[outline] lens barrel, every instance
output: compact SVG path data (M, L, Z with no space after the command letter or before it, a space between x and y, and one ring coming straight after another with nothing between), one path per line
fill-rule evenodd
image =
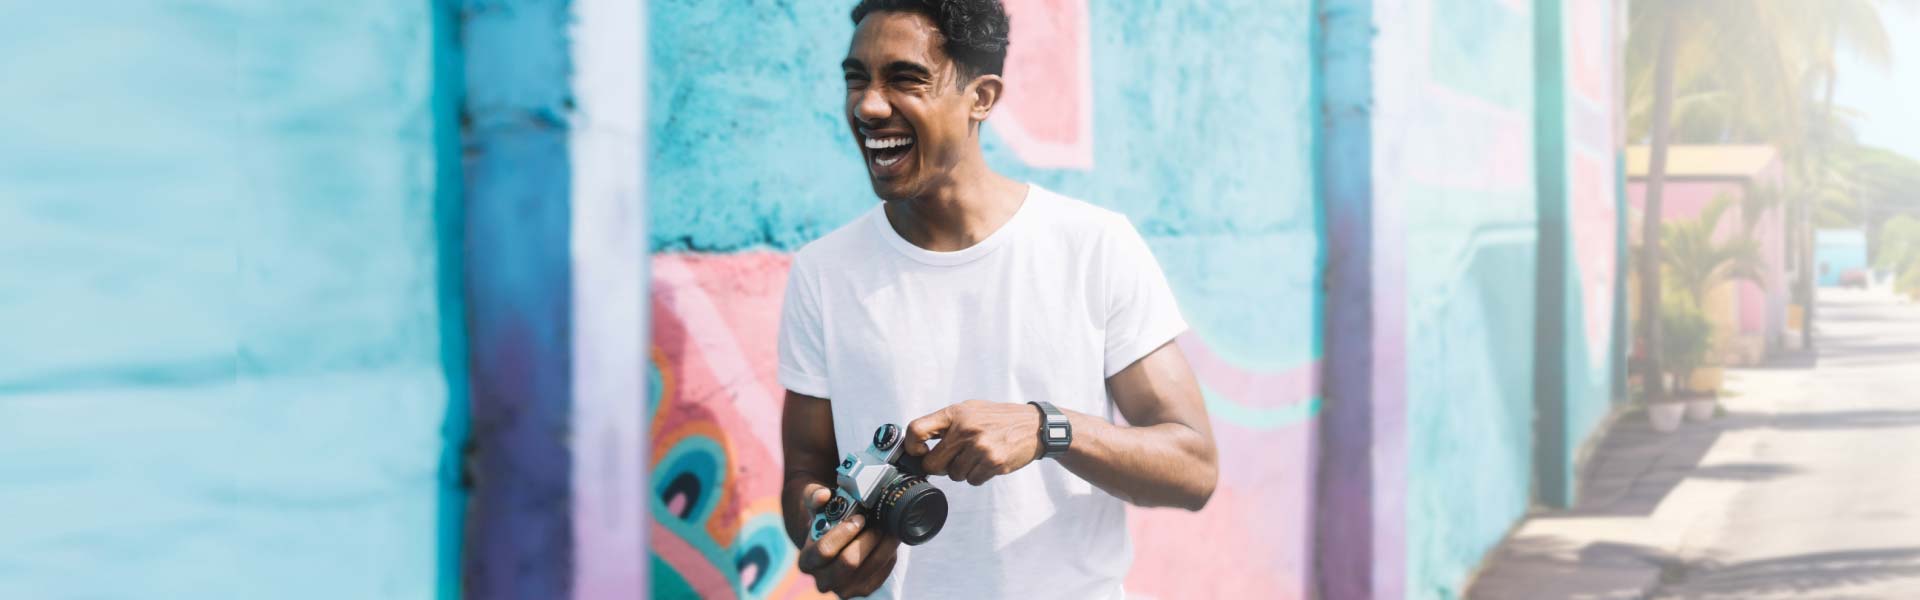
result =
M878 508L884 526L903 542L909 545L917 545L931 539L941 530L948 515L948 503L943 492L920 477L909 477L895 483L887 489Z

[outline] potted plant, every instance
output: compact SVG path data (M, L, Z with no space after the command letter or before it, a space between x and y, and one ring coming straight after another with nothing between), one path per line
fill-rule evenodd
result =
M1764 214L1777 199L1775 194L1758 191L1739 207L1745 219L1738 227L1722 235L1721 221L1735 202L1731 196L1721 195L1708 204L1696 218L1665 224L1662 234L1666 252L1662 257L1664 275L1678 295L1662 299L1664 311L1685 311L1690 315L1674 326L1690 328L1699 323L1698 339L1682 339L1670 328L1662 350L1674 344L1686 344L1690 350L1697 342L1699 358L1684 368L1674 367L1676 394L1689 404L1686 414L1695 420L1705 420L1714 414L1723 374L1721 367L1706 362L1713 335L1711 322L1707 318L1706 298L1711 289L1727 281L1742 280L1766 286L1763 253L1753 234L1759 215ZM1664 319L1662 327L1670 327Z
M1693 385L1694 377L1705 361L1708 353L1711 324L1693 303L1676 294L1663 303L1662 326L1663 330L1662 351L1676 383L1669 397L1664 402L1650 403L1649 411L1657 430L1670 431L1676 427L1682 413L1694 420L1703 420L1712 416L1717 402L1717 388L1711 388L1704 391ZM1663 429L1670 422L1675 422Z

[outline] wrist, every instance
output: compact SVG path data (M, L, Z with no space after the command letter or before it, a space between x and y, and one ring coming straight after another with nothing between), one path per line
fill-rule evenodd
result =
M1039 422L1034 432L1039 448L1036 458L1053 458L1058 459L1066 455L1071 446L1073 437L1073 425L1067 414L1063 411L1046 402L1033 401L1028 403L1035 407Z

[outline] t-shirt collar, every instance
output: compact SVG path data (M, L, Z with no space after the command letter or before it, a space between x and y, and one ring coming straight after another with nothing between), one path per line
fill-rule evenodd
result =
M948 252L931 251L920 247L901 237L891 225L886 214L884 201L875 206L867 216L885 243L901 254L918 262L935 266L954 266L970 262L988 254L1018 235L1016 231L1026 219L1026 215L1031 212L1034 202L1043 192L1039 186L1029 183L1026 194L1014 215L984 239L964 249Z

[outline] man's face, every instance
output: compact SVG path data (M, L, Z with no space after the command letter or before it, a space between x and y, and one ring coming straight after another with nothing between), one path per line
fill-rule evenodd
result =
M843 67L847 89L846 111L855 142L859 145L876 195L889 201L919 197L951 180L951 172L971 143L972 85L961 85L959 71L942 49L943 39L932 20L922 14L886 11L869 14L858 24Z

